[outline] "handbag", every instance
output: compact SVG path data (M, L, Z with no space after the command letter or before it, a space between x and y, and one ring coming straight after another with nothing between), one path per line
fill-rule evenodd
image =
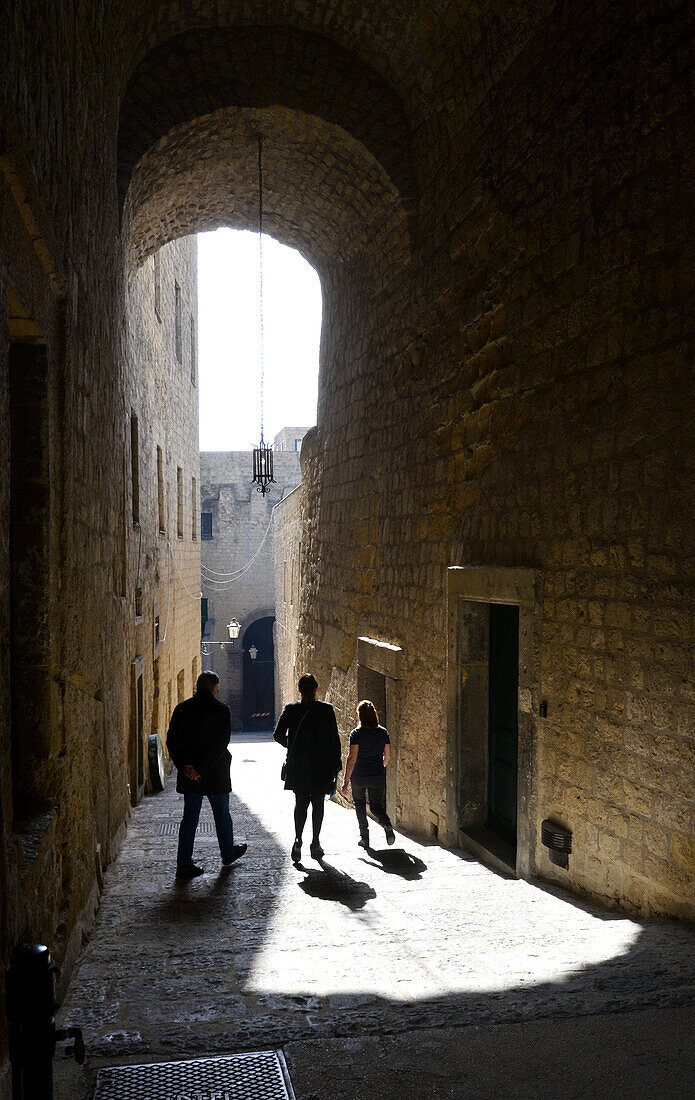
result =
M287 754L285 760L281 768L280 778L283 783L286 780L289 755L289 745L288 743ZM304 714L298 725L297 730L295 736L296 737L307 715Z

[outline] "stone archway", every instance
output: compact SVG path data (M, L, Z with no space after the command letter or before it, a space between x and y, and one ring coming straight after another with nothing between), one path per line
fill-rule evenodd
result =
M273 628L275 620L274 615L268 614L254 619L247 627L243 635L242 652L242 713L243 729L247 731L271 730L275 723L275 711L274 670L275 662Z

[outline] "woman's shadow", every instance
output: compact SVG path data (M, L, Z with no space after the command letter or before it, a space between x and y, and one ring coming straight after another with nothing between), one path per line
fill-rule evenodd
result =
M388 874L395 874L409 881L421 880L423 872L427 870L427 866L423 861L402 849L391 849L377 850L369 847L364 850L372 857L370 861L362 857L362 861L369 866L378 868Z
M350 876L320 858L321 871L307 868L301 863L294 864L307 875L298 885L309 896L320 899L339 902L354 912L363 909L367 902L377 896L375 890L368 883L355 880Z

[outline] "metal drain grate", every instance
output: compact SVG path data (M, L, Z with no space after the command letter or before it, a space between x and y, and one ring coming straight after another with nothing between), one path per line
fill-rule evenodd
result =
M258 1052L186 1061L115 1067L98 1070L94 1100L292 1100L294 1095L282 1051Z
M158 836L171 836L178 835L179 825L179 821L169 821L159 824ZM197 833L211 835L215 833L214 821L202 821L198 823Z

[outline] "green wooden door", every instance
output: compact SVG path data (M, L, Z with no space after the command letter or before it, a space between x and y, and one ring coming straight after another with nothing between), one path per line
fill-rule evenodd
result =
M508 836L516 837L518 729L518 650L519 616L518 606L490 605L489 658L489 754L488 777L488 823L491 828Z

